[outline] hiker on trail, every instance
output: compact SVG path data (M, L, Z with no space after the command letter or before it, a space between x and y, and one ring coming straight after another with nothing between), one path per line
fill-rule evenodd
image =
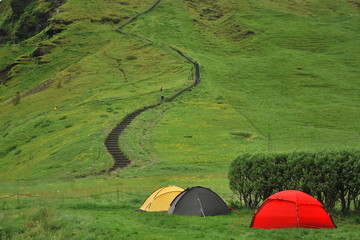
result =
M199 78L195 78L195 83L198 83L199 82Z
M164 101L164 96L161 96L161 103L165 102Z
M163 87L162 88L161 86L160 91L163 91Z

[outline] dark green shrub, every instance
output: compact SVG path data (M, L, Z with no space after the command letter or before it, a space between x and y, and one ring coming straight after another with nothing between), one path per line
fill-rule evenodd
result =
M228 177L232 191L238 195L239 201L243 201L246 206L253 208L257 207L260 201L264 200L273 193L284 190L291 189L303 191L315 197L325 205L329 209L333 209L338 201L341 205L341 209L343 213L349 213L351 208L359 212L360 192L360 151L323 151L315 153L303 152L281 153L244 154L233 161L230 168Z

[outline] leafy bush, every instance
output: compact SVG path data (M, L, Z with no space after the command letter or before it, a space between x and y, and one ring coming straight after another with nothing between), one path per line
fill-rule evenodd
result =
M360 213L360 151L350 151L344 150L335 152L325 151L315 153L303 152L281 153L275 153L269 154L265 153L252 155L248 154L244 154L233 161L230 168L228 177L232 191L238 195L240 201L244 202L246 206L253 208L257 207L260 201L265 199L276 192L288 189L300 190L314 196L329 209L333 209L336 203L340 202L343 213L348 213L352 208Z

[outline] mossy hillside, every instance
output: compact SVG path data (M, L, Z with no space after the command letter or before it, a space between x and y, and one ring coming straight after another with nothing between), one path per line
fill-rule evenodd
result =
M195 30L189 37L188 33L198 25L192 21L182 4L164 2L144 21L135 23L133 29L160 41L166 39L184 48L202 64L204 80L200 89L205 88L204 92L210 88L212 93L218 90L220 96L253 124L257 134L267 137L270 132L272 140L272 150L289 150L301 148L305 149L350 146L359 142L357 133L359 127L355 120L358 116L358 104L353 100L358 99L356 79L359 74L357 68L358 56L348 48L359 49L356 43L358 15L351 4L328 3L324 5L317 0L307 5L306 14L299 14L287 4L282 1L280 9L269 3L249 5L243 2L234 5L237 13L235 18L239 25L253 30L255 34L235 42L229 37L227 41L212 37L214 33L207 33L205 27L201 35L208 34L206 38L201 38ZM170 28L176 24L176 19L182 19L183 24L178 28ZM159 136L164 136L168 128L159 129ZM312 11L321 5L322 11L316 14ZM165 18L167 11L177 15ZM168 124L170 129L175 122ZM168 29L165 36L163 28ZM173 11L176 4L178 11ZM207 22L216 24L215 20ZM200 40L193 41L193 37ZM336 9L335 14L332 8ZM196 14L192 15L196 19ZM173 114L177 114L176 109Z
M47 21L51 16L57 6L61 4L62 0L53 1L31 0L22 1L16 0L9 0L1 2L0 12L2 16L0 19L0 41L3 43L17 43L21 42L26 39L35 35L44 29L48 25Z
M85 2L79 1L67 1L61 8L61 13L55 17L58 19L63 19L67 21L72 20L84 19L96 21L105 18L113 18L111 19L119 18L122 24L127 22L129 18L134 16L139 13L144 11L150 7L154 2L150 0L138 1L125 0L119 1L99 1L89 1Z
M7 1L3 0L0 5L0 13L1 11L0 20L0 25L4 24L3 23L6 19L11 13L11 10L10 1L6 0Z
M337 6L342 6L342 14L331 11L320 1L306 1L306 7L298 5L296 11L285 1L210 1L206 4L216 3L226 12L223 24L202 17L206 25L199 25L192 20L201 17L197 9L191 11L186 1L163 1L154 10L123 29L148 38L155 42L153 50L143 46L149 43L140 39L110 34L113 22L100 23L80 20L58 35L72 40L66 48L70 58L58 48L47 56L57 62L56 54L67 60L60 64L63 70L40 74L43 81L58 76L55 80L64 80L59 88L55 85L43 92L26 97L17 106L9 105L5 107L6 132L24 137L30 128L39 135L26 144L20 143L22 152L11 151L4 159L4 178L41 178L33 181L3 181L1 193L27 193L37 195L41 198L21 197L19 206L16 197L6 201L3 220L0 226L7 231L15 226L19 230L10 231L14 239L29 236L49 239L64 236L76 239L92 238L159 239L176 239L180 236L202 239L290 239L326 239L330 238L357 239L356 221L335 219L338 229L333 230L290 229L263 231L248 228L253 212L245 210L243 215L234 214L211 218L194 218L134 212L151 192L164 185L173 184L183 187L199 185L211 188L227 201L233 199L227 180L228 164L241 152L268 151L267 131L286 130L279 144L270 144L270 151L351 145L356 147L358 126L355 120L358 107L355 81L357 56L347 49L358 49L355 43L357 15L354 6L341 1ZM157 102L161 94L168 96L189 82L190 65L173 51L167 48L167 44L176 46L201 63L203 78L200 84L174 101L140 115L129 127L123 147L135 163L128 168L109 175L77 179L71 177L91 173L110 164L111 160L102 145L107 133L126 114L149 103ZM35 232L25 220L32 219L44 205L54 214L49 218L53 229ZM233 33L217 37L213 29L223 32L227 17L236 25L255 34L236 40ZM305 96L293 97L297 91L298 81L285 81L296 77L308 84L314 84L311 74L316 75L316 83L327 84L326 78L330 78L334 86L316 87L300 87ZM296 46L287 37L298 32L291 30L293 24L300 22L306 29L311 25L312 31L302 39L299 32ZM321 102L329 94L339 102L331 112L325 105L322 113L318 114L320 104L313 105L314 100ZM34 149L40 146L45 153L39 162L26 163L30 147ZM314 132L310 134L304 127L288 127L311 116ZM314 41L303 45L318 27L322 31L320 40L324 42L325 48ZM119 202L116 201L116 194L76 199L66 199L113 191L121 190ZM160 80L159 84L146 84L152 79L146 72L151 70ZM100 33L107 39L95 43L91 29L97 37ZM51 220L62 222L63 216L70 216L68 223L57 225ZM152 58L162 64L158 70L153 71ZM18 140L5 136L7 148ZM337 31L346 31L345 38L338 39ZM116 66L127 72L128 83ZM336 39L328 44L327 32ZM329 64L328 57L334 61L342 60L337 64ZM74 77L68 82L64 81L69 73ZM203 7L213 9L204 5L204 1L195 1ZM19 159L24 167L16 170ZM147 61L143 50L149 51ZM340 91L339 97L334 95L333 91ZM10 122L12 114L18 120ZM60 197L60 200L40 197ZM228 10L229 3L236 11ZM30 123L19 122L20 117ZM41 117L31 113L34 109ZM347 123L337 122L339 117ZM161 85L166 90L160 94ZM336 54L330 55L330 47ZM345 135L353 140L345 141ZM52 152L57 157L48 157ZM122 59L120 66L116 59ZM56 103L58 110L52 110ZM212 17L212 12L204 11ZM69 164L58 167L63 162ZM324 112L330 116L324 118ZM77 37L81 44L76 44Z
M142 72L133 72L131 67L126 67L126 54L124 58L124 66L126 73L126 80L116 67L117 61L111 58L115 49L87 58L73 66L70 75L62 74L65 78L59 78L51 88L39 93L23 98L17 106L8 105L3 109L10 115L4 115L3 122L9 122L10 126L3 129L4 151L15 146L17 151L13 151L4 157L4 163L8 160L15 165L21 162L25 164L22 168L10 164L8 175L13 175L15 170L19 174L31 173L28 168L38 169L37 174L48 175L51 170L40 173L39 168L66 168L68 160L74 164L73 172L79 171L84 173L89 171L82 168L81 163L86 158L97 165L96 167L89 165L93 173L111 166L111 159L104 151L103 143L106 133L122 118L135 109L158 102L160 98L160 88L166 82L168 87L184 84L183 72L187 76L186 70L173 59L158 55L151 46L146 48L146 50L153 53L150 61L142 54L135 60L127 60L142 63L136 69L143 68ZM149 85L149 75L153 70L145 71L152 68L152 64L157 61L170 63L174 66L171 70L167 69L167 65L163 65L152 75L159 81ZM166 77L158 77L159 70L167 73ZM105 67L99 66L98 59L103 59ZM39 152L37 146L48 146ZM28 142L27 137L36 136L32 141ZM11 161L16 153L17 163ZM51 159L59 159L53 165ZM172 83L168 83L168 78L172 78ZM106 65L114 66L107 70ZM131 56L137 56L134 51ZM107 166L99 167L105 163ZM47 100L51 95L51 101ZM167 94L165 89L163 95ZM43 162L45 166L40 167ZM57 110L53 110L56 105ZM21 153L17 152L21 148ZM17 126L16 130L13 126Z
M314 65L328 55L314 56L309 64L306 60L311 53L301 53L300 51L279 53L280 48L269 45L270 50L264 49L267 43L263 38L259 44L256 34L251 38L241 42L248 48L252 43L257 47L243 50L240 46L238 52L246 51L243 57L231 57L232 49L225 53L220 52L223 48L212 46L217 55L205 54L196 56L202 65L203 81L196 89L180 98L176 107L170 108L151 130L150 144L144 147L143 143L137 144L143 140L142 130L138 132L129 130L129 137L124 136L123 142L135 144L127 152L135 161L136 167L139 159L143 159L147 149L155 148L155 154L145 159L151 167L143 169L139 174L160 175L159 179L167 179L167 172L177 171L179 175L184 175L191 178L195 185L199 183L204 179L210 184L218 186L226 186L227 182L223 175L216 173L227 167L231 160L240 152L274 151L279 150L337 148L356 145L358 136L352 127L344 132L341 117L348 119L355 119L357 106L343 115L338 115L342 108L348 104L354 104L353 97L347 97L347 90L337 97L342 104L333 106L322 101L322 96L317 96L318 92L316 87L310 91L305 88L301 89L306 95L300 97L296 95L298 85L291 86L281 74L289 74L282 70L281 63L289 69L295 69L286 77L293 78L300 70L299 63L307 68L330 77L327 73L328 65L323 66L319 71ZM147 29L154 35L154 29L150 30L148 26L159 26L146 21L147 27L134 26L135 29ZM196 55L196 51L210 45L204 41L202 45L192 51L188 49L186 51ZM332 114L328 119L318 119L322 114L319 110L325 111ZM317 105L313 107L314 99L318 99L324 106L320 110ZM304 127L302 122L312 121L317 126ZM356 88L354 75L350 74L352 78L348 83ZM182 34L174 30L178 42L182 42L178 38ZM173 11L178 13L177 19L181 18L181 11ZM322 95L325 99L329 91L324 91ZM274 61L279 61L274 72ZM128 144L123 144L124 149L128 149ZM348 42L352 44L354 39L350 38ZM292 54L297 60L291 61ZM338 47L344 46L340 40ZM279 83L275 76L283 80ZM233 112L229 118L228 110ZM269 143L268 136L269 131L271 139ZM290 93L286 88L293 88ZM289 64L284 60L290 58ZM157 19L165 19L159 15ZM171 36L169 32L164 38ZM224 108L215 112L216 108ZM186 46L194 43L189 41ZM271 119L270 123L263 120ZM337 106L337 112L332 109ZM161 163L158 168L155 163ZM332 129L334 125L339 129ZM288 103L289 99L294 105ZM352 126L357 126L355 121ZM166 12L163 8L160 12ZM276 104L270 102L275 100ZM205 40L210 41L211 37ZM225 72L229 69L230 73ZM267 54L261 57L263 53Z
M138 12L143 11L143 7L150 3L150 1L143 1L140 5L130 1L115 2L107 1L93 1L81 2L75 1L53 0L49 1L39 0L22 1L14 0L6 0L1 3L0 9L2 17L0 20L1 25L1 29L4 33L1 40L4 42L21 42L37 34L43 30L47 30L49 26L56 28L52 25L55 23L67 23L80 20L86 20L94 22L105 22L118 24L125 21ZM72 14L75 10L77 14Z
M9 74L12 78L8 88L1 87L3 99L9 99L17 92L22 92L36 86L40 83L52 78L58 73L69 67L83 58L92 54L108 43L109 39L121 36L113 32L116 25L126 22L129 18L148 7L149 1L142 5L130 3L128 0L121 3L128 3L128 5L117 4L114 6L108 2L99 1L89 2L83 4L77 1L69 1L60 7L60 13L54 13L50 20L51 25L39 34L25 41L21 46L29 46L29 50L16 55L18 60L21 64L15 66ZM32 55L36 49L41 49L41 44L53 45L50 51L35 57ZM48 39L47 32L51 29L57 29L60 28L60 32L50 39ZM14 62L9 59L8 65ZM20 58L26 58L25 63ZM121 22L116 22L117 18ZM47 63L46 65L38 63ZM38 47L33 45L39 45Z
M9 82L8 87L2 86L9 99L13 92L31 88L45 80L51 83L50 88L38 93L23 96L17 106L4 102L2 121L8 123L3 129L3 135L2 156L4 164L4 176L11 176L16 172L23 177L47 175L55 174L59 176L63 175L62 169L68 169L66 175L81 175L92 172L98 172L106 169L112 164L110 156L106 154L103 144L106 134L115 124L132 111L158 102L161 95L170 96L178 89L187 86L189 65L169 48L160 49L144 40L129 38L113 31L113 24L105 25L98 23L79 22L74 24L52 41L61 41L61 44L45 56L50 63L38 65L35 60L27 65L21 66L21 71ZM91 162L85 169L80 163L87 158ZM166 86L163 92L159 93L162 86ZM39 152L39 146L46 147ZM35 175L28 169L34 169ZM18 159L15 163L12 158Z
M0 62L0 69L2 70L6 68L7 66L16 62L16 59L23 55L29 54L37 47L34 45L15 45L5 44L1 44L0 47L0 53L1 51L0 57L1 61Z

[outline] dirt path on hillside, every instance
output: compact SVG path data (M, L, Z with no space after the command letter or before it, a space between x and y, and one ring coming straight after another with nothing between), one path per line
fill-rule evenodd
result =
M163 103L156 103L158 104L151 105L135 111L131 113L120 122L108 135L105 141L105 146L108 152L112 157L114 161L114 165L107 171L110 172L114 171L120 168L123 168L127 166L131 163L131 159L128 158L119 147L119 137L130 123L138 116L144 112L148 110L152 109L161 105ZM182 57L192 64L195 70L194 79L193 83L189 86L181 90L169 98L164 100L164 102L170 102L174 100L179 96L190 89L196 86L200 82L201 78L201 73L200 64L195 60L188 56L180 50L172 46L167 46L176 52ZM133 22L138 18L143 15L155 9L157 5L161 2L161 0L157 0L150 8L140 13L132 18L126 23L114 30L122 34L134 37L140 38L151 43L153 42L149 39L140 35L127 33L122 31L123 28ZM104 171L100 173L106 173Z

